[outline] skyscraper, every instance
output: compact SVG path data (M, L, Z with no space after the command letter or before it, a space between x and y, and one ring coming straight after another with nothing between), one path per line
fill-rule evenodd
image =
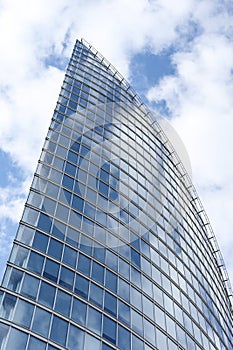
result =
M57 104L36 171L0 289L0 350L51 350L58 349L81 350L155 350L228 350L232 349L232 309L226 271L205 213L178 156L157 122L126 81L104 57L84 41L77 41L70 60Z

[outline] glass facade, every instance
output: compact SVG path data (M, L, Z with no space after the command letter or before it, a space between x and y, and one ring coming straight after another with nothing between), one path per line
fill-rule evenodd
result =
M165 350L232 350L232 312L230 299L212 240L211 231L194 190L168 141L156 121L124 79L98 52L83 41L77 41L68 66L57 104L29 194L0 289L0 350L56 350L60 349L79 350Z

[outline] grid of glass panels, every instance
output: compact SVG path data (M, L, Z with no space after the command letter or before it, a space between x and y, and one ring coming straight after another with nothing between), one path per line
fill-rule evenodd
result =
M198 350L232 350L232 320L230 306L205 228L169 151L161 140L160 135L136 100L134 95L108 66L81 42L77 40L67 71L51 124L30 191L5 274L0 292L0 349L14 350L31 349L109 350L114 349L128 350L177 349Z

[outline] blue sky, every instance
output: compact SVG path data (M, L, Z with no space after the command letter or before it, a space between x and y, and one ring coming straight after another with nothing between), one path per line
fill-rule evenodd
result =
M0 58L0 185L0 274L1 276L23 207L36 165L57 99L64 74L64 70L76 39L83 37L95 47L128 79L150 107L168 118L170 124L182 139L192 165L193 181L209 216L223 254L232 282L233 280L233 262L232 257L233 237L232 233L233 221L232 211L233 205L233 167L232 158L233 140L232 136L233 124L233 44L233 14L231 1L209 0L176 0L176 7L171 0L79 0L35 1L23 0L19 2L12 0L2 0L0 8L0 43L2 50Z

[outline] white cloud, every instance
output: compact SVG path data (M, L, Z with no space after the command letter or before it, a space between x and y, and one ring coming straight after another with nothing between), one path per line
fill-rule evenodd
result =
M148 94L149 99L156 100L165 99L173 117L172 123L183 139L191 159L194 181L197 186L215 232L227 263L230 276L233 277L233 266L231 250L233 245L231 230L233 223L232 213L233 203L233 188L232 184L233 172L233 165L231 161L233 144L232 136L233 124L233 103L232 99L233 87L233 79L232 75L233 65L233 55L232 42L228 34L232 31L232 18L225 13L219 13L210 1L196 10L203 32L187 46L173 55L173 62L176 67L177 71L175 76L168 76L161 80L158 85L152 88Z
M174 119L174 124L186 144L193 165L194 179L200 190L207 211L210 215L226 257L231 275L233 277L233 263L228 259L229 247L233 244L230 233L232 222L231 214L233 189L231 185L233 168L231 160L232 139L231 135L232 125L231 117L233 109L231 98L232 94L232 71L233 54L231 37L232 33L232 19L227 10L227 2L187 0L176 0L176 7L171 0L142 0L108 0L93 1L76 0L28 1L5 0L1 2L0 17L0 44L1 48L0 65L0 147L11 155L12 159L25 171L25 175L33 172L43 143L57 98L64 73L60 69L46 65L45 59L52 55L59 57L69 57L76 37L84 37L89 41L116 66L123 75L129 76L129 63L132 56L148 47L155 54L173 45L177 51L172 58L177 71L176 75L166 77L148 93L151 99L165 99ZM12 208L18 208L23 204L13 197L11 202L2 205L2 215L15 220L11 215ZM200 35L195 37L195 31Z

